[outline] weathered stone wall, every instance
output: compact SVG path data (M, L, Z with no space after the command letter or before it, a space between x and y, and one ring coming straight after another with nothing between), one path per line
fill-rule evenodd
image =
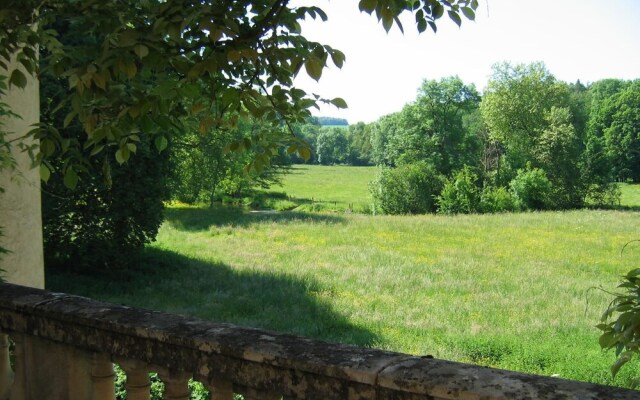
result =
M2 246L12 252L4 255L0 261L0 268L5 270L3 278L8 282L40 288L44 288L44 276L40 181L39 168L32 168L32 163L28 154L20 151L13 145L13 154L17 163L17 171L0 171L0 187L5 188L5 193L0 194L0 225L4 231L0 241ZM1 129L10 133L8 140L19 138L32 129L32 124L40 122L39 91L39 81L25 72L28 82L24 89L13 87L0 100L8 105L14 113L18 114L21 118L3 118ZM7 71L0 69L0 74L7 75ZM12 62L9 67L11 71L16 65Z
M6 284L0 286L0 330L14 335L39 338L52 346L60 344L88 352L109 354L114 360L133 360L154 370L165 370L192 376L206 384L227 387L241 393L261 393L256 399L278 398L293 399L483 399L487 400L510 399L640 399L639 392L617 388L559 379L537 376L391 352L321 342L300 337L206 321L158 312L103 303L84 298Z

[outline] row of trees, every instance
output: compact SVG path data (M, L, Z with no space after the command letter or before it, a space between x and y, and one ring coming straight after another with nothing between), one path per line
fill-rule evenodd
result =
M492 76L482 97L475 88L456 77L424 81L414 102L408 104L399 112L385 116L370 124L357 124L345 129L304 126L300 128L302 136L315 145L315 162L322 164L341 163L356 165L379 165L384 167L371 189L380 210L387 213L443 212L486 212L521 209L558 209L582 207L588 204L609 204L617 200L616 181L640 181L640 81L602 80L586 86L579 82L569 84L557 80L542 63L519 65L503 63L494 66Z

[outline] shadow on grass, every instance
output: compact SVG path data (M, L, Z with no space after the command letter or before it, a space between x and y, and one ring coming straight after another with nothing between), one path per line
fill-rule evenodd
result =
M198 318L272 330L315 338L332 342L347 343L365 347L380 345L379 337L368 330L351 324L346 317L334 311L319 295L330 293L330 289L324 288L312 278L300 278L282 274L271 274L258 271L236 271L224 264L210 263L180 255L170 251L150 248L145 251L135 269L112 271L101 270L81 273L68 270L46 270L47 289L90 297L98 300L192 316Z
M172 225L174 228L185 231L195 231L206 230L213 226L224 226L229 225L241 227L248 226L259 223L270 222L284 223L294 221L324 223L344 223L344 218L339 216L291 211L279 212L251 211L237 207L228 207L216 205L210 208L170 208L165 211L165 221Z
M622 211L636 212L640 211L640 206L630 205L622 205L613 207L611 208L615 210Z

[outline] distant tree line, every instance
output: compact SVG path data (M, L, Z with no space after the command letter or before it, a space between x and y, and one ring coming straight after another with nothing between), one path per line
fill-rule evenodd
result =
M318 124L322 126L347 126L349 125L347 120L342 118L328 117L324 116L320 116L318 117L314 117L312 118L313 122Z
M381 167L377 178L370 187L378 211L386 213L423 213L427 212L458 213L579 208L588 205L610 205L619 199L617 181L640 182L640 80L630 81L607 79L585 85L578 81L570 84L557 80L542 63L523 65L495 64L486 92L481 96L473 85L466 84L456 77L424 81L414 102L407 104L401 111L385 116L370 124L359 123L344 129L308 124L298 127L298 134L314 147L312 162L321 164L376 165Z

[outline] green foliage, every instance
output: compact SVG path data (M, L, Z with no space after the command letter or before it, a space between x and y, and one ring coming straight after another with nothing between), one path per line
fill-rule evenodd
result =
M448 175L468 164L475 163L477 159L477 142L468 136L463 123L463 116L478 108L479 96L473 85L465 85L459 77L450 77L439 80L424 80L420 88L418 96L415 102L407 105L394 117L388 119L384 134L388 138L382 149L378 150L385 153L384 165L397 165L419 161L425 161L435 166L440 173Z
M602 315L601 323L596 326L603 332L599 339L600 346L606 350L615 349L616 360L611 367L611 373L615 377L621 368L640 353L640 269L635 269L628 272L623 278L623 282L618 285L622 292L614 293L614 298ZM640 376L633 381L633 386L640 384Z
M115 382L115 398L118 400L127 400L127 392L125 386L127 378L125 373L119 365L114 364L114 370L116 375ZM159 377L157 373L149 373L150 387L150 400L164 400L163 394L165 390L165 385ZM207 400L211 397L209 391L199 382L198 382L189 379L188 386L190 394L189 399L194 400Z
M435 198L442 189L443 179L433 166L424 162L417 162L412 164L406 164L396 168L381 168L375 180L370 183L370 191L373 198L375 210L387 214L423 214L437 211Z
M69 163L63 158L51 158L41 166L48 171L65 171L61 174L50 174L43 185L43 233L46 265L90 269L135 267L136 256L146 244L154 240L163 219L163 200L167 200L168 151L158 152L158 136L154 137L131 134L128 140L125 154L121 146L107 146L91 157L94 150L84 149L80 151L78 160L85 160L78 164ZM50 65L45 61L43 65L44 72L40 74L41 90L41 119L44 124L61 127L56 134L70 147L83 141L85 133L77 122L63 121L64 116L73 108L67 104L61 108L57 106L69 94L65 83L50 73ZM61 44L74 43L78 45L91 45L99 38L85 37L74 25L56 24ZM47 155L54 154L57 144L52 140L43 136L40 142L39 151ZM129 157L133 152L137 155L123 164L122 157Z
M209 131L204 136L194 127L192 133L186 133L174 140L169 150L171 159L169 182L172 198L181 202L189 204L200 203L211 204L225 196L239 198L247 194L255 187L265 187L278 181L278 173L283 170L283 157L271 156L267 160L264 156L259 168L250 168L251 162L261 157L259 145L253 145L252 141L256 139L252 133L263 128L258 121L251 120L247 121L241 120L234 129Z
M543 210L548 208L551 203L552 184L547 177L545 171L541 169L528 167L527 169L521 169L517 171L517 176L510 182L510 189L514 196L517 207L523 210Z
M38 47L47 49L49 74L68 82L71 92L62 101L71 107L64 118L65 127L76 120L86 133L78 142L66 142L54 126L39 126L30 133L35 138L52 142L51 151L33 149L36 162L45 164L55 158L63 159L59 173L65 175L68 187L77 184L86 155L84 149L93 155L100 154L105 147L118 147L111 155L119 164L125 163L135 151L136 137L149 136L160 150L168 141L166 135L178 135L184 131L185 119L196 118L205 132L212 128L227 129L235 127L237 120L223 115L261 119L275 128L307 120L313 107L326 102L341 108L348 106L342 98L325 99L295 87L294 78L303 69L316 81L330 64L342 68L346 55L330 46L307 40L301 33L299 21L309 18L327 19L326 14L316 6L293 6L286 0L259 2L253 0L212 2L193 2L189 0L129 2L98 2L91 0L48 2L45 8L35 0L11 1L0 8L0 61L4 67L14 53L30 75L37 73ZM401 27L398 16L405 11L414 14L419 32L429 25L433 30L446 9L449 18L459 25L463 17L473 18L477 2L473 0L407 2L394 0L360 1L361 9L376 15L387 31L394 23ZM275 138L270 134L274 130L264 130L256 142L262 149L253 166L260 170L281 146L288 147L305 159L309 159L309 149L289 134ZM83 35L84 41L62 43L56 39L61 24L71 26ZM19 86L26 85L26 76L18 70L10 71L9 83ZM215 99L211 104L200 104L199 99Z
M371 126L362 122L359 123L349 126L348 130L349 150L349 154L348 161L350 165L362 166L367 165L373 165L372 154L372 142L371 144L372 132Z
M485 186L480 195L480 211L484 213L491 213L515 211L516 209L516 202L511 192L510 192L504 187Z
M446 180L440 194L436 200L438 207L438 213L447 214L469 214L479 211L480 201L480 190L477 184L477 175L473 173L469 167L465 166L462 170L458 171L452 178Z
M567 107L569 102L569 93L567 85L558 81L546 68L542 63L514 66L508 63L501 63L493 66L493 72L482 100L481 107L482 114L493 138L503 144L507 150L506 154L514 168L524 168L526 164L534 159L532 154L538 143L540 134L547 126L547 116L553 106L558 107Z
M551 206L556 209L583 207L585 198L585 188L582 181L579 166L581 151L579 141L574 127L571 123L571 114L569 109L552 106L546 116L547 127L540 134L534 152L535 161L547 171L547 175L552 185Z
M163 200L168 198L166 179L169 153L158 154L146 137L138 143L136 156L123 165L117 165L112 156L115 149L106 150L102 160L96 158L90 159L89 169L95 170L106 170L110 180L106 181L100 174L85 175L78 183L75 189L70 191L60 175L52 175L49 181L43 188L43 233L46 265L52 267L71 267L81 269L90 269L136 267L137 255L146 244L153 241L163 220Z
M347 131L343 129L334 127L330 128L321 128L316 140L316 154L317 162L322 165L328 165L341 164L347 161L349 151L348 150L349 143L347 137Z
M604 104L601 112L605 115L601 117L605 125L603 131L606 145L612 161L615 177L622 182L629 179L635 182L640 182L640 80L636 80L623 90L609 98Z
M411 7L415 12L415 19L418 31L422 32L430 28L435 32L437 31L436 21L443 16L446 11L449 18L459 26L461 25L462 21L460 14L472 21L475 17L475 11L478 5L478 0L456 0L452 1L420 0L411 3L401 0L360 0L359 5L360 10L371 14L375 13L376 17L382 24L385 30L388 32L395 23L402 32L404 28L397 16L399 10Z

